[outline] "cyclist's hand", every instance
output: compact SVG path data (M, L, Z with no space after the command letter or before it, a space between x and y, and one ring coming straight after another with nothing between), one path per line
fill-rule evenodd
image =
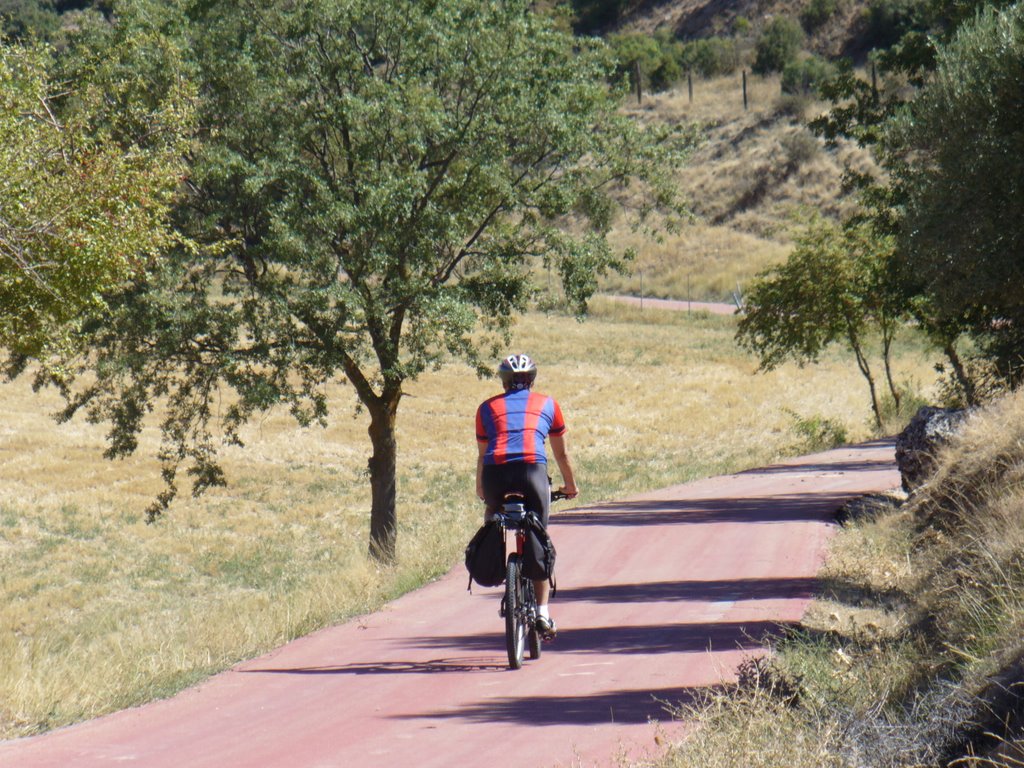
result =
M569 486L562 486L556 491L564 496L569 499L575 498L578 495L579 491L575 484Z

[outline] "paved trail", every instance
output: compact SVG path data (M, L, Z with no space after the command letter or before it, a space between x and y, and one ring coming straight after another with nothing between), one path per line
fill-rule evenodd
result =
M829 517L848 497L898 486L891 443L879 442L814 455L772 467L687 484L613 503L555 514L552 533L558 548L560 590L553 607L562 632L541 658L517 672L507 671L497 590L478 590L468 596L463 568L388 605L383 611L303 638L170 699L30 739L0 743L0 766L82 768L95 766L321 768L329 766L448 768L612 765L620 754L637 758L654 751L657 731L679 726L649 722L666 719L660 701L682 701L696 689L730 679L737 664L758 646L758 637L782 623L798 621L806 607L832 528Z

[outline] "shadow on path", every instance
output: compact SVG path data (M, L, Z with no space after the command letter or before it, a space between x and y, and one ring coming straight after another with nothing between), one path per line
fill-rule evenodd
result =
M552 517L553 526L608 525L636 526L651 525L702 524L730 522L741 523L763 523L805 521L825 521L833 519L837 511L850 497L851 493L818 493L768 496L748 498L723 498L696 500L660 500L654 499L616 502L607 506L566 512Z
M474 672L506 669L507 664L497 661L493 662L473 657L469 658L446 658L423 661L366 662L332 666L285 668L255 668L238 670L246 674L254 674L323 675L381 675L404 674L429 674L459 672Z
M566 600L601 603L632 603L645 602L700 601L714 602L752 600L801 598L810 598L821 583L813 577L795 577L791 578L780 578L692 581L670 581L559 588L557 594L559 600Z
M693 702L701 691L714 690L682 687L650 690L614 690L583 696L541 696L503 697L479 701L449 710L441 710L397 716L401 719L464 719L471 722L486 723L500 722L538 727L557 725L590 725L634 723L648 723L651 719L665 721L672 719L671 710L680 704Z
M763 647L767 639L780 635L790 624L768 621L747 622L697 623L560 629L553 648L559 653L645 654L745 650ZM469 635L423 637L411 643L421 648L456 648L468 651L496 651L504 649L504 633L494 632Z

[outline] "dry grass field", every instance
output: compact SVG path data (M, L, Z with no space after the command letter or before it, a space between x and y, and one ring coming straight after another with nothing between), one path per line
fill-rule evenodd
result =
M284 414L273 414L248 430L246 448L225 450L230 486L195 500L183 497L158 524L146 525L141 512L159 487L153 456L157 435L145 434L138 458L113 463L101 459L102 430L81 422L57 426L46 416L58 405L51 394L33 395L24 380L3 387L0 446L0 616L0 728L0 737L24 735L164 696L240 660L325 625L372 610L387 600L445 571L457 561L480 512L473 491L475 405L497 388L455 364L408 385L400 413L399 565L382 569L367 559L368 509L366 418L355 413L352 391L339 384L332 392L333 416L329 428L300 429ZM587 322L556 315L530 314L518 324L511 347L535 354L541 369L538 388L559 398L570 424L569 438L585 503L757 464L803 448L791 411L805 417L826 416L844 423L852 439L868 437L867 397L852 362L837 354L806 370L788 365L769 375L754 375L755 362L734 348L734 318L633 310L598 302ZM927 360L913 347L901 359L901 376L929 382Z

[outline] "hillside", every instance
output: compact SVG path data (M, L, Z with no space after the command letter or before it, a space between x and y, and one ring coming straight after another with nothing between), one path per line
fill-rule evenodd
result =
M748 108L744 110L741 74L710 79L694 78L692 104L686 81L663 93L645 95L641 104L627 107L644 118L676 124L694 122L699 126L703 140L686 165L678 170L678 180L695 218L678 233L665 233L657 243L628 231L619 232L619 242L634 247L639 254L630 277L611 276L604 281L603 290L672 298L728 300L762 269L786 258L794 231L814 212L839 218L853 203L842 187L843 169L848 166L864 171L872 162L866 152L848 143L830 149L806 127L807 121L827 107L810 96L782 94L779 76L748 76Z
M808 8L815 7L827 18L809 34L806 49L824 57L849 57L861 64L874 32L870 4L859 0L796 1L790 0L635 0L631 2L619 2L620 10L614 14L597 14L592 11L590 18L600 19L601 23L592 27L589 31L604 34L614 31L630 31L652 33L658 30L669 30L679 39L690 40L715 36L728 36L737 33L738 20L744 19L756 30L775 17L786 16L797 18ZM577 0L576 5L584 19L588 18L585 8L596 8L601 2L581 2Z

